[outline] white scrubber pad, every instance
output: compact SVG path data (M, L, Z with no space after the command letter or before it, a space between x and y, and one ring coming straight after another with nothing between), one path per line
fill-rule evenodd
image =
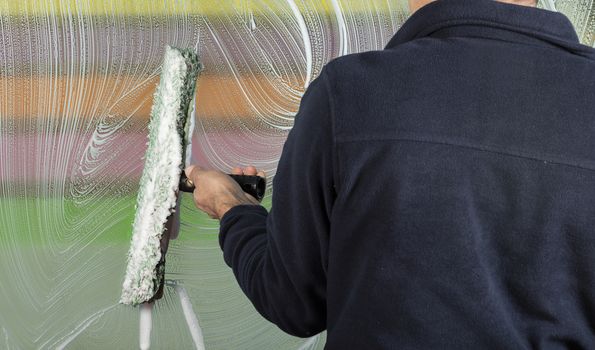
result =
M190 117L193 113L196 79L202 67L195 52L191 50L181 50L167 46L159 84L155 93L149 127L149 139L144 168L140 182L133 228L132 240L129 252L128 263L120 303L137 305L153 298L164 277L164 264L159 263L162 257L160 243L169 216L175 211L180 176L185 166L187 148L192 131Z

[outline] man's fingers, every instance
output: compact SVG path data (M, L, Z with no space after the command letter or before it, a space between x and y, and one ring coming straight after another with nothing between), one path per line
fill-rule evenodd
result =
M266 178L266 175L264 171L258 171L255 167L251 165L243 169L240 167L235 167L231 170L231 174L236 175L259 176L265 178Z
M194 165L191 165L187 166L184 170L184 171L187 177L189 176L192 170L195 166Z
M244 174L246 175L253 176L257 174L257 169L253 166L249 166L244 169Z
M202 171L202 168L198 167L200 166L193 165L191 165L185 168L185 170L186 176L189 178L196 176L198 173Z
M184 171L185 173L187 178L194 184L196 184L201 172L203 172L203 169L198 166L194 165L189 165L191 166L186 167Z
M186 175L189 179L191 178L193 170L197 167L194 165L190 165L186 167L184 171Z

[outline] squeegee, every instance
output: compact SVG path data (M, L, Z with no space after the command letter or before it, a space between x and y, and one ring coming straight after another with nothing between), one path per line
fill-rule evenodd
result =
M196 52L191 49L178 49L167 46L165 53L160 80L154 95L149 125L149 139L143 171L140 180L127 267L120 300L122 304L135 305L154 302L162 297L165 279L165 257L170 239L176 239L179 229L179 191L194 192L194 186L185 176L183 169L190 163L191 141L194 124L194 113L196 82L203 67ZM256 176L230 175L248 193L260 201L264 194L266 185L263 178Z

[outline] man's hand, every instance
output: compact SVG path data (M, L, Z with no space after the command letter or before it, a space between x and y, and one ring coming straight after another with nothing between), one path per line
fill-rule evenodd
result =
M206 170L194 165L191 165L185 169L186 176L194 183L195 189L193 194L194 202L199 209L205 212L212 218L220 220L227 211L235 206L244 204L259 205L260 203L252 196L244 192L238 184L229 176L219 171L213 170ZM266 173L257 171L255 167L250 166L244 169L237 167L232 170L232 174L239 175L257 175L264 178Z

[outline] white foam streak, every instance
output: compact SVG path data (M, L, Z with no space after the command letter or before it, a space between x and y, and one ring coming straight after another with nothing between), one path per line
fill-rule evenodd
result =
M180 284L176 284L174 288L178 294L180 301L181 305L187 325L197 350L203 350L205 349L203 332L199 324L198 318L194 310L188 293L184 287Z
M145 303L140 305L139 310L139 348L142 350L146 350L150 349L151 345L152 319L153 303Z

